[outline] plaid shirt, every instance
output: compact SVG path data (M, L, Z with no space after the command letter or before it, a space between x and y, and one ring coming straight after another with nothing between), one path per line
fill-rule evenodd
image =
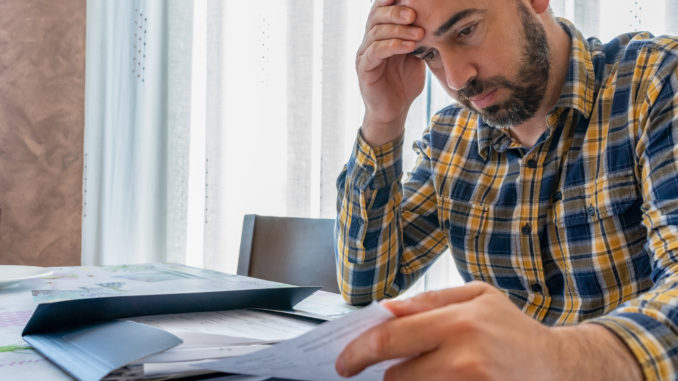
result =
M547 129L534 147L525 150L503 131L487 125L476 113L455 104L437 113L420 141L416 143L417 165L402 184L401 139L372 149L359 135L351 158L338 178L337 258L341 292L349 302L359 304L396 295L411 285L448 247L464 280L482 280L499 288L528 315L548 325L569 325L585 321L601 324L615 332L630 348L648 380L676 378L678 363L678 163L678 39L652 36L646 33L621 35L605 45L595 38L586 40L570 22L559 20L573 41L567 80L557 103L546 119Z

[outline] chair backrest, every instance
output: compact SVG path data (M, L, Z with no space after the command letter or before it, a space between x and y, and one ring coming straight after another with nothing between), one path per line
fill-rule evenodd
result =
M338 293L334 248L334 219L318 219L245 215L243 225L238 267L237 271L238 275L245 275L290 284L305 286L322 286L325 291Z

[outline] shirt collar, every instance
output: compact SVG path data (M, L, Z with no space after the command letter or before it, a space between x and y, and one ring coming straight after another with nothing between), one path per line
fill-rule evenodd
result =
M593 108L595 84L595 75L590 48L589 44L578 29L569 21L563 18L558 18L558 22L571 38L571 49L569 66L566 79L560 95L552 112L558 109L574 109L580 112L585 118L589 119ZM503 152L512 146L512 139L505 130L493 127L483 121L482 118L478 117L477 130L478 145L479 153L486 159L487 151L491 146L498 152Z
M595 84L595 75L590 45L580 32L571 22L563 18L557 18L561 26L569 35L572 43L571 45L570 62L566 80L555 108L572 108L577 110L587 119L589 119L593 108Z

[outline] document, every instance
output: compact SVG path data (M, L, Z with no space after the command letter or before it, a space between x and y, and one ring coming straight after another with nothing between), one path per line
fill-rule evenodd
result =
M299 336L315 328L317 324L306 321L256 310L229 310L221 311L136 317L129 319L137 323L146 324L172 334L182 340L181 344L163 352L135 361L138 364L180 362L238 356L264 349L273 344Z
M288 310L318 288L297 287L240 276L170 264L139 265L67 269L66 273L57 269L47 284L31 291L34 301L38 302L22 332L22 338L36 350L77 379L86 380L102 378L111 372L135 361L164 351L180 344L182 340L168 332L146 325L118 319L142 316L230 310L235 309L262 308ZM232 351L214 346L204 351L192 350L185 353L170 353L164 360L184 357L191 358L226 353L230 355L246 353L265 347L271 343L252 343L249 348L242 347Z
M294 306L294 311L301 312L308 314L307 316L317 318L324 320L333 320L355 311L359 310L359 307L350 305L345 302L340 294L333 293L319 290L306 298Z
M225 344L230 344L223 336L239 338L238 343L243 343L243 338L254 339L269 342L277 342L296 337L315 328L317 324L291 317L254 310L227 310L221 311L186 313L135 317L128 319L139 323L146 324L173 333L183 339L185 344L189 344L193 346L201 346L218 343ZM258 343L247 339L247 343ZM210 336L205 334L212 334L216 336Z
M346 381L335 372L334 364L337 357L348 343L358 337L361 333L374 326L395 317L391 312L380 304L374 303L369 306L340 318L322 324L315 329L299 337L276 344L266 349L238 357L231 357L210 362L204 362L193 366L198 368L230 373L235 373L256 376L264 376L286 378L301 380ZM385 370L400 360L393 360L372 366L350 380L364 381L373 380L382 380Z

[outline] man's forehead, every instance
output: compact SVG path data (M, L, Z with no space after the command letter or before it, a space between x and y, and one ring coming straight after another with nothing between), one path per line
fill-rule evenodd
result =
M400 5L409 7L413 8L430 8L434 9L439 8L442 6L457 7L455 8L464 7L477 7L481 4L487 3L487 0L395 0L394 5Z
M436 22L443 20L453 14L468 9L482 9L487 7L488 0L396 0L394 4L408 7L413 9L418 14L413 24L426 28L437 28ZM433 26L428 22L434 22ZM496 2L498 0L492 0Z
M400 5L409 7L415 9L428 6L434 6L437 1L415 0L395 0L394 5Z

